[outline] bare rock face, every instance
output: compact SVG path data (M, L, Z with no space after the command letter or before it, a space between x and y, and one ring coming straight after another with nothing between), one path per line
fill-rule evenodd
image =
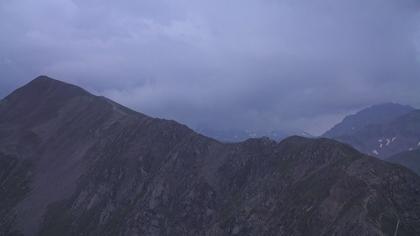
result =
M420 235L420 178L403 167L378 160L362 154L347 145L327 139L313 139L290 137L279 143L268 139L251 139L241 143L225 144L198 134L185 126L172 121L153 118L130 110L105 98L93 96L81 88L45 77L39 77L0 101L0 235L373 235L392 235L398 223L398 235Z

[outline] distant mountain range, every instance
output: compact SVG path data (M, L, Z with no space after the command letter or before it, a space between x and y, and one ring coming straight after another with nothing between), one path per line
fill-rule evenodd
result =
M9 95L0 102L0 235L198 235L395 235L420 235L420 177L403 167L362 154L348 145L326 138L311 139L294 136L278 142L266 138L252 139L238 143L223 143L196 133L187 127L174 121L153 118L126 108L106 98L92 95L78 87L41 76Z
M418 172L418 164L420 160L420 156L416 150L420 149L420 111L408 106L405 106L393 103L372 106L346 118L322 136L332 138L351 145L364 153L383 159L388 159L393 162L401 164Z
M202 134L224 142L239 142L244 141L248 139L255 138L261 138L266 137L276 141L280 141L290 136L297 135L310 138L315 137L310 134L306 132L302 131L287 131L289 132L282 131L262 132L249 130L231 129L223 129L223 130L211 128L207 128L203 127L204 128L199 128L195 129L195 131Z

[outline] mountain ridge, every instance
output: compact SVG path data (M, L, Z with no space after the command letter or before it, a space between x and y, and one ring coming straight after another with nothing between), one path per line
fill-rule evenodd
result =
M335 137L338 140L350 144L362 152L384 159L401 152L415 149L419 147L420 139L420 110L414 110L406 114L396 118L390 122L382 124L372 125L367 126L351 134Z
M389 102L375 105L368 107L359 111L354 114L346 116L344 119L329 130L325 132L322 136L326 137L331 138L337 137L345 135L350 135L355 133L367 126L371 125L375 125L384 124L390 122L394 119L415 110L413 107L406 105L402 105L397 103L393 103Z
M61 99L49 100L32 91L30 95L10 96L0 106L0 167L0 234L13 235L81 235L263 235L377 235L393 233L396 222L400 221L400 235L420 234L420 227L416 223L420 218L420 178L406 168L363 155L349 145L325 138L311 139L295 136L276 142L267 138L249 139L243 142L226 144L196 133L187 127L174 121L152 118L137 112L127 112L107 99L83 93L53 94Z

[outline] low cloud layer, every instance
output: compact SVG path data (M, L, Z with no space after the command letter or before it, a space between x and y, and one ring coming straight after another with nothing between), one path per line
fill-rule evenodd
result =
M107 96L125 105L150 115L175 119L194 127L213 127L217 129L290 130L300 129L319 134L347 113L372 104L393 101L420 107L420 73L418 60L420 20L418 2L409 0L319 0L315 1L267 0L220 0L206 1L176 0L115 1L81 0L1 0L0 5L0 95L4 96L18 86L41 74L80 85L96 93Z

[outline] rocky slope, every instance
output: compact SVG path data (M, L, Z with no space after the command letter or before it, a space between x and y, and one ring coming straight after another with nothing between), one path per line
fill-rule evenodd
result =
M380 125L371 125L351 135L340 136L334 139L350 144L362 152L384 159L401 152L413 150L420 148L420 110L415 110L388 123Z
M343 121L339 123L325 133L322 137L333 138L347 135L351 135L364 129L368 126L373 125L379 125L388 123L399 117L409 113L410 112L416 110L409 106L397 104L398 103L385 103L383 104L375 105L364 109L352 115L346 116Z
M368 125L360 127L353 131L337 136L331 137L339 141L347 143L351 145L362 152L382 159L386 159L399 153L414 150L420 148L420 110L413 110L403 115L398 116L389 121L385 122L382 119L375 123L372 122ZM362 119L357 114L355 119ZM398 112L394 114L394 116L399 113ZM340 127L339 123L336 127ZM331 132L326 133L331 135ZM382 113L379 111L378 115Z
M363 155L349 146L327 139L288 138L279 143L266 139L251 139L240 143L224 144L196 133L185 126L172 121L153 118L130 110L102 97L96 97L77 87L45 77L40 77L1 100L0 108L0 235L264 235L392 235L398 222L398 235L420 235L420 178L407 169Z

